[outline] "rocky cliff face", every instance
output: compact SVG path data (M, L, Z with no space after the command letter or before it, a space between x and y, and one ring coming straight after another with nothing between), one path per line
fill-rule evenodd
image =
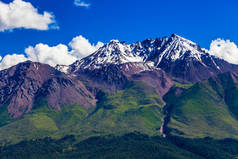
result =
M38 97L47 98L48 100L49 107L56 109L60 109L60 106L65 105L78 104L82 104L82 106L88 107L95 104L94 97L87 90L79 81L75 81L63 73L62 73L47 65L28 61L12 67L6 70L0 71L0 107L4 106L8 106L8 111L12 119L19 117L25 113L29 112L32 108Z
M149 62L145 63L128 63L122 64L121 63L120 68L123 72L128 78L129 80L134 81L139 81L143 82L156 89L158 94L162 97L165 95L174 84L174 83L167 75L163 70L156 68L153 65L153 63Z

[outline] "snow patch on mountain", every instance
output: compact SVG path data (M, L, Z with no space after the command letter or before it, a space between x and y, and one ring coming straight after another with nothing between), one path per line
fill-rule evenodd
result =
M68 74L70 69L70 66L66 65L58 65L54 68L57 70L66 74Z
M175 34L173 34L168 41L166 45L165 45L158 58L157 65L161 64L160 63L164 58L168 60L173 62L179 59L182 59L190 57L194 58L199 61L202 62L201 56L205 54L205 52L195 43L182 37Z
M129 62L141 62L143 61L143 57L141 57L136 54L132 52L132 48L128 45L124 43L121 43L117 40L112 40L107 44L106 44L91 55L85 58L80 61L77 61L74 65L78 67L79 68L85 68L83 69L89 68L94 69L100 67L101 65L108 64L121 64Z

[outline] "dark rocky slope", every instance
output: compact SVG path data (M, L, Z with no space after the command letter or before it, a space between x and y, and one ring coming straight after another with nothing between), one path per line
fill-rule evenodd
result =
M95 101L94 97L85 87L80 81L77 81L70 77L58 71L52 67L48 65L27 61L0 72L0 107L7 106L11 118L15 118L19 117L25 113L30 112L36 101L39 97L46 98L50 108L55 109L60 109L61 105L65 105L80 104L85 107L89 107L95 105Z

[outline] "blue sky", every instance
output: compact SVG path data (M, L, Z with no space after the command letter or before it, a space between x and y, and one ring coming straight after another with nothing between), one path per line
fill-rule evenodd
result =
M41 14L46 11L53 15L58 29L38 30L40 29L16 29L0 31L0 55L16 53L23 53L28 46L34 46L39 43L47 44L50 46L57 46L59 43L68 44L75 36L82 35L95 44L100 41L105 43L112 39L116 39L130 43L150 38L169 36L173 33L178 34L195 42L208 49L212 40L219 38L229 39L238 44L238 0L201 0L197 1L185 0L172 0L168 1L162 0L83 0L88 6L81 7L75 5L74 0L23 0L26 2L30 2L34 7L38 9L38 13ZM8 4L13 0L0 0L2 2Z
M73 0L42 0L38 1L34 0L26 0L39 9L39 11L48 11L53 13L58 24L59 30L39 31L35 30L17 29L10 32L0 32L0 50L1 54L12 52L23 52L25 47L29 45L34 45L40 42L49 44L50 45L55 45L59 43L68 43L75 36L82 35L89 39L90 41L95 42L99 41L106 42L112 39L118 39L124 41L133 42L138 40L142 40L148 37L155 37L168 36L173 32L197 42L203 47L208 48L211 41L219 37L227 39L231 39L231 41L238 42L238 1L236 0L201 0L197 1L183 0L173 0L169 1L159 0L95 0L88 0L86 1L92 5L88 8L75 6ZM12 2L9 0L1 0L7 3Z

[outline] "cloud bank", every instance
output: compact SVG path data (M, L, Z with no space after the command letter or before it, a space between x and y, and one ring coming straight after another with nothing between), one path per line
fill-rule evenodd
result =
M46 44L45 44L39 43L41 44L37 44L35 47L31 46L24 50L28 58L27 59L35 62L39 62L48 64L52 66L54 66L58 64L70 65L71 64L77 60L77 58L73 56L72 55L68 50L68 48L66 45L60 44L56 46L51 47Z
M78 60L87 56L91 54L103 45L103 43L98 41L97 45L91 44L88 39L87 39L80 35L80 36L75 37L69 44L69 48L67 45L61 44L60 44L56 46L49 46L45 44L40 43L34 46L29 46L29 47L25 49L25 54L9 54L4 57L0 57L0 70L6 69L19 63L22 62L29 60L36 62L40 62L43 63L48 64L54 67L58 64L63 65L69 65ZM70 51L68 50L71 49Z
M20 0L14 0L14 1L8 4L4 3L0 1L0 31L2 32L7 30L11 30L19 28L31 29L42 30L47 30L51 28L57 28L57 26L55 22L54 17L51 13L45 11L43 14L38 13L38 11L31 3Z
M229 40L223 40L219 38L219 39L212 41L211 45L210 43L210 48L209 52L210 54L225 60L229 62L230 63L234 64L238 64L238 49L237 45Z
M86 7L86 8L90 7L91 4L89 3L84 2L86 1L80 0L75 0L74 3L76 6L81 7Z

